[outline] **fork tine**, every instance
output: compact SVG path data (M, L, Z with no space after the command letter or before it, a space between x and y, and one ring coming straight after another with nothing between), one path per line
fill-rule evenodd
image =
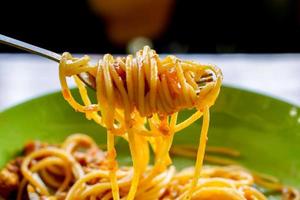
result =
M201 78L196 82L198 85L198 90L196 92L197 96L204 87L205 89L206 83L209 83L214 81L214 74L210 72L209 73L203 74Z
M210 77L208 76L213 76L213 73L210 72L208 73L203 74L201 78Z
M214 79L213 78L213 74L211 73L210 73L203 75L200 79L200 80L196 82L199 86L200 85L208 82L212 82Z

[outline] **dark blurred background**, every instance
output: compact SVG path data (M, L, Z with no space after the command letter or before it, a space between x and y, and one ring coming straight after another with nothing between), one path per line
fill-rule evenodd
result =
M75 53L124 53L132 51L145 44L152 45L158 52L181 53L255 53L300 52L300 0L201 0L72 0L46 0L42 1L30 0L22 1L2 0L0 7L0 33L26 41L57 52L69 51ZM19 50L0 45L0 52L13 52Z

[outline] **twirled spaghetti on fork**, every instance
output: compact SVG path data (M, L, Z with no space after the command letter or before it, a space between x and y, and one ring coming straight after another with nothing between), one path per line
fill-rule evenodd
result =
M119 189L116 176L117 166L115 159L116 155L114 145L115 136L119 135L128 140L133 163L134 173L127 199L134 199L142 175L145 171L149 162L149 143L155 154L155 163L151 172L144 180L149 181L159 172L164 170L172 163L168 153L171 147L174 134L178 131L188 126L204 114L198 155L195 168L195 175L188 192L185 198L190 199L199 178L205 152L206 140L209 123L209 109L214 103L219 93L222 80L222 73L216 66L199 64L191 61L183 61L173 56L168 56L161 60L156 52L145 45L143 50L137 52L135 58L130 55L124 58L115 58L107 53L95 66L89 65L89 57L85 56L79 59L73 58L69 53L64 53L60 65L60 79L64 97L75 110L86 113L87 118L92 119L101 125L107 128L107 141L111 186L114 199L119 199ZM77 103L68 88L66 78L86 71L95 77L96 83L97 104L92 104L81 80L75 77L84 105ZM195 114L182 123L177 124L177 116L180 109L197 108ZM207 76L211 74L215 80L204 84L200 80ZM147 121L150 128L145 127Z

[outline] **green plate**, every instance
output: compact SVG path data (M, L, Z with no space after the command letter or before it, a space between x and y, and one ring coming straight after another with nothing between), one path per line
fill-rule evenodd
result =
M217 101L211 112L211 127L209 131L209 145L231 147L241 152L242 156L238 161L246 166L254 170L276 176L286 184L300 187L300 108L273 98L251 92L229 87L223 87L220 96ZM98 143L105 143L105 130L97 125L92 121L88 121L83 114L74 112L70 107L63 99L59 91L58 92L34 99L9 109L0 114L0 166L2 166L9 160L19 153L22 147L26 141L36 139L51 142L57 142L61 141L68 135L72 133L85 133L95 138ZM175 135L175 144L186 144L197 145L200 131L200 120L196 123ZM118 155L118 159L124 164L130 163L130 159L125 142L119 140L117 145L119 149L124 149ZM176 157L173 163L180 168L186 166L193 165L194 161L188 158ZM185 111L180 114L180 118L186 118L192 111Z

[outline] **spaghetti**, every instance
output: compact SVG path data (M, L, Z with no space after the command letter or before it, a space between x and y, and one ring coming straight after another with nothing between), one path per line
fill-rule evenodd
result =
M60 145L43 145L37 146L24 157L21 166L22 180L20 184L17 199L23 199L25 195L31 200L39 199L94 200L126 200L140 199L145 200L169 200L173 199L184 200L194 199L205 200L211 199L256 200L263 200L267 197L252 185L256 183L273 187L278 190L285 190L281 185L271 181L266 181L262 176L256 175L241 167L235 166L203 166L203 159L217 163L228 164L234 164L230 161L211 156L205 156L206 143L209 124L209 109L214 103L219 93L222 80L221 70L212 65L204 65L190 61L184 61L172 56L168 56L163 59L159 58L155 51L146 46L141 51L137 52L135 57L131 56L115 58L107 53L96 65L91 65L89 57L75 58L69 53L64 53L60 63L59 74L63 96L74 109L85 114L87 118L94 121L107 129L107 151L101 150L91 138L85 135L78 134L70 136ZM198 149L193 154L190 149L178 148L171 149L175 133L189 126L203 115L203 120ZM132 166L118 166L115 144L116 137L122 137L128 142L132 160ZM196 156L196 163L194 168L187 168L181 171L177 172L170 157L170 153ZM84 84L76 75L80 73L89 73L95 78L97 103L92 103ZM68 86L67 77L73 77L78 88L83 104L75 100ZM195 113L179 124L177 118L180 110L196 108ZM214 152L221 152L233 156L238 156L238 152L217 148L209 148ZM284 195L299 198L299 192L291 189ZM154 163L150 165L150 151L154 152Z
M30 200L33 199L64 199L68 200L87 199L113 199L113 195L114 189L111 185L111 171L108 157L109 153L99 149L93 140L86 135L78 134L70 135L61 145L46 145L36 148L27 154L23 160L21 169L24 177L19 188L18 199L24 199L24 191L26 190ZM253 187L255 179L248 170L238 166L228 166L224 167L216 166L204 166L200 173L200 178L196 185L193 193L191 199L213 199L262 200L267 198L258 190ZM154 166L147 166L140 178L140 182L134 198L142 200L169 199L180 199L188 195L190 191L190 186L194 179L195 168L190 167L177 172L174 166L170 166L167 170L157 171L149 180L149 175L153 173ZM120 199L127 199L129 195L132 182L134 178L134 167L123 166L115 170L116 182Z
M217 67L210 65L203 65L190 61L183 61L173 56L168 56L161 60L156 52L145 46L142 50L138 51L135 58L130 55L125 58L115 58L107 53L95 66L89 65L89 57L85 56L79 59L74 58L68 53L63 54L60 65L60 80L64 97L75 110L85 113L88 119L92 119L101 125L107 128L107 141L111 186L114 200L118 200L120 195L116 175L117 167L114 143L115 136L120 135L128 141L132 158L134 172L127 200L134 199L138 186L143 183L142 176L145 172L149 163L149 143L155 155L154 167L143 182L151 181L157 173L164 171L171 163L169 152L175 132L188 126L204 114L200 140L199 150L197 155L194 178L190 185L190 190L183 199L190 199L197 185L203 163L209 123L209 108L214 104L219 92L222 80L222 73ZM74 76L87 71L95 77L96 83L97 104L92 105L82 81ZM66 76L73 76L79 89L84 105L80 105L72 96L66 81ZM196 112L192 117L177 125L178 110L196 108ZM210 74L214 76L214 81L204 84L200 80ZM147 121L150 128L145 127Z

